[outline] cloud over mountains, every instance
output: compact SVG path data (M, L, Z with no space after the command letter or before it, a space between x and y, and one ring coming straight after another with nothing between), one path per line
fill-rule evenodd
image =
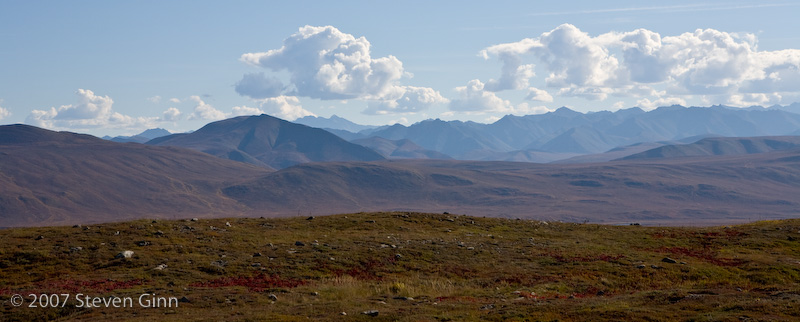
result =
M592 100L604 100L610 95L641 97L650 97L642 104L650 108L653 102L680 102L697 95L710 103L723 103L740 106L759 104L777 104L782 102L782 95L788 93L796 96L800 90L800 50L759 51L756 35L724 32L712 29L700 29L675 36L664 36L644 28L626 32L610 32L593 37L570 24L564 24L535 38L527 38L516 42L493 45L481 51L480 55L485 58L497 57L503 64L499 80L490 80L486 89L492 91L520 88L527 83L534 65L522 63L528 59L533 59L549 73L544 79L548 88L560 96L577 96Z
M442 103L448 101L435 90L428 88L401 85L400 80L411 75L404 71L402 62L392 55L376 58L371 57L371 44L366 38L344 33L331 26L305 26L285 40L282 47L264 52L242 54L240 60L248 64L277 72L289 72L289 82L285 85L276 77L268 77L262 73L247 74L236 84L236 91L241 95L257 99L271 98L283 95L305 97L324 100L339 100L356 99L370 101L370 106L365 113L372 114L387 114L404 113L422 110L435 103Z

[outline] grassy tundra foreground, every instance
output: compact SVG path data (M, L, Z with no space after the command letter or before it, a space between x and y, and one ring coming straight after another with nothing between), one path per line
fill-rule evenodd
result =
M3 321L57 320L270 320L285 321L352 320L356 321L593 320L800 320L800 220L769 221L731 227L681 228L579 224L411 213L362 213L311 218L267 219L220 219L192 221L145 220L78 227L23 228L0 230L0 299ZM87 307L75 298L78 294L106 299L133 298L133 307ZM55 308L30 307L31 294L71 294L66 304ZM136 300L143 294L155 298L180 299L178 305L143 308ZM24 305L15 308L12 304L13 294L23 295ZM134 251L130 258L121 255L126 251Z

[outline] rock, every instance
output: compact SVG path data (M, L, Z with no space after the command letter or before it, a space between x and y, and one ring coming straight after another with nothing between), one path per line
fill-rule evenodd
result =
M152 220L151 224L152 223L154 224L158 222L156 220Z
M480 308L482 310L490 310L495 308L495 305L493 304L487 304L489 305L485 305Z
M300 241L296 241L295 244L295 246L305 246L305 243L304 243Z
M401 259L403 256L400 254L395 254L395 259Z
M405 301L413 301L414 299L413 297L397 296L399 297L394 297L393 299Z
M262 265L263 264L259 263L255 262L257 263L251 263L251 266L254 267L261 267Z
M269 294L268 298L273 301L277 301L278 299L278 297L274 294Z
M134 253L133 251L127 250L122 252L121 252L116 255L115 258L122 258L129 259L133 257Z
M183 297L179 299L178 298L178 302L183 303L190 303L191 301L185 296Z
M197 218L193 218L189 221L196 222L200 220Z
M445 221L451 222L455 222L455 219L451 218L446 218Z
M369 316L374 317L379 315L379 311L377 310L366 310L368 311L363 311L361 314Z
M228 222L225 223L226 227L231 227L232 225Z
M643 269L647 267L643 264L639 264L641 265L637 265L636 268L641 269Z
M374 220L367 220L366 223L376 223L376 221Z
M263 256L262 253L258 252L255 253L251 256L256 257L261 257Z
M74 225L71 227L76 228L81 228L81 225L77 224L79 225Z
M79 252L83 250L83 248L79 246L77 247L72 247L70 248L70 252L74 253L75 252Z
M345 316L348 314L345 312L340 312L339 315Z
M136 244L139 246L143 247L144 246L149 246L151 243L148 241L138 241Z
M316 218L314 216L310 216L305 220L313 220Z
M160 271L165 269L169 266L165 264L159 264L159 265L152 269L157 270L159 270Z
M163 236L164 234L164 232L160 230L159 230L155 232L154 235L159 236Z
M44 239L44 236L40 235L36 237L35 240L40 240Z
M667 263L673 264L677 263L677 261L668 257L666 257L661 260L661 261Z
M467 247L467 250L473 250L476 248L472 247Z
M113 234L116 236L120 235L120 233L121 232L117 231Z
M655 265L651 265L650 267L654 269L661 269L662 267Z
M319 296L320 293L315 291L316 292L312 292L311 295L315 296Z

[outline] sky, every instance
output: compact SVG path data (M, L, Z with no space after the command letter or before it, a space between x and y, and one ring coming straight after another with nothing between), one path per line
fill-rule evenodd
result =
M490 2L432 1L28 1L0 0L0 124L24 123L51 129L103 135L132 135L157 126L175 132L193 131L212 121L238 116L264 113L289 120L309 115L328 117L334 114L364 125L409 124L431 118L489 123L507 114L521 115L545 113L564 106L583 112L639 107L647 110L666 105L707 106L721 104L738 107L784 105L800 101L800 2L794 1L494 1Z

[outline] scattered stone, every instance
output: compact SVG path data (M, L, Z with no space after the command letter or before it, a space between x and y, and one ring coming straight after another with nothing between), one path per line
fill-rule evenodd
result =
M643 264L642 264L635 266L639 269L643 269L647 267Z
M178 302L183 303L190 303L191 301L185 296L183 297L179 299L178 298Z
M399 259L398 260L402 258L403 256L400 254L395 254L395 259Z
M663 268L659 266L653 264L654 265L649 266L652 268L655 269L659 269Z
M278 301L278 297L274 294L269 294L268 298L273 301Z
M743 292L743 289L738 287L736 289L737 292Z
M152 223L154 224L158 222L156 220L152 220L151 224Z
M314 291L316 292L312 292L311 295L315 296L319 296L320 294L321 293Z
M476 248L474 247L467 247L467 250L473 250Z
M255 253L251 256L256 257L261 257L263 256L262 253L258 252Z
M40 235L36 237L35 240L40 240L44 239L44 236Z
M163 236L164 234L164 232L160 230L159 230L155 232L154 235L159 236Z
M117 231L113 234L116 236L120 235L120 233L121 232Z
M153 269L156 270L160 271L165 269L169 266L165 264L160 264Z
M129 259L133 257L134 253L133 251L127 250L122 252L121 252L116 255L115 258L122 258Z
M596 295L598 296L602 296L606 293L605 292L601 290L597 292Z
M367 220L366 223L376 223L376 221L374 220Z
M313 220L316 218L314 216L310 216L305 220Z
M228 222L225 223L226 227L231 227L232 225Z
M667 263L673 264L677 263L677 261L671 258L667 257L666 257L661 260L661 261Z
M221 268L226 266L227 264L227 262L222 260L218 260L210 263L212 266L216 266Z
M451 218L446 218L445 220L449 222L455 222L455 219Z
M450 213L446 211L442 213L445 215L449 215Z
M84 227L83 228L84 232L85 231L90 229L90 227L88 226Z
M83 249L83 248L79 246L77 247L71 247L69 251L73 253L82 251Z
M405 301L413 301L414 299L413 297L397 296L399 297L394 297L393 299Z
M200 220L197 218L193 218L189 221L196 222Z
M348 314L345 312L340 312L339 315L345 316Z
M81 225L77 224L79 225L74 225L71 227L76 228L81 228Z
M368 311L363 311L361 314L373 317L375 317L379 315L379 311L377 310L366 310Z
M306 244L301 241L296 241L295 244L295 246L306 246L304 245Z
M254 267L261 267L262 265L263 264L259 263L255 262L257 263L252 263L251 266Z
M482 310L490 310L495 308L495 305L493 304L487 304L489 305L485 305L480 308Z
M688 262L681 261L680 264L682 265L686 265L687 263Z
M144 246L149 246L151 243L148 241L138 241L136 244L139 246L143 247Z

